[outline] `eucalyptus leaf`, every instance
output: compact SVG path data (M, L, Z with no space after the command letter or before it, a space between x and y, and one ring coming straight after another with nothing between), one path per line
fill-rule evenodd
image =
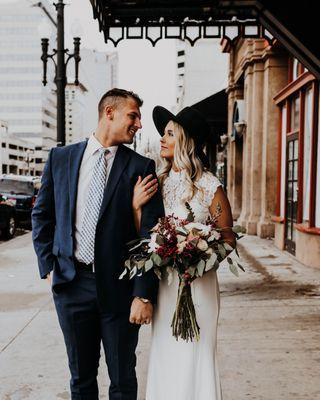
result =
M236 233L242 233L243 230L241 226L240 225L236 225L232 227L232 231Z
M226 251L223 245L219 244L218 245L218 250L220 254L223 259L226 257Z
M185 271L189 273L191 277L194 277L195 276L196 268L195 266L191 266Z
M240 259L240 255L239 255L237 247L235 247L236 256L237 255Z
M217 259L214 264L214 269L217 270L219 268L220 264L220 263Z
M187 236L188 235L188 231L182 226L178 227L177 226L176 231L177 233L183 236Z
M139 271L140 270L144 267L146 260L147 259L141 259L143 260L139 260L137 263L137 267Z
M159 279L160 281L162 279L161 270L160 272L159 268L154 268L154 271L157 276Z
M155 241L159 246L160 244L160 246L164 244L164 240L162 236L158 234L157 233Z
M140 237L139 239L135 239L128 242L125 244L129 247L132 246L141 241Z
M233 264L229 264L229 268L232 273L236 276L239 277L239 272L237 266Z
M201 277L202 277L205 270L206 264L204 260L200 260L197 265L196 267L198 272L198 276Z
M161 257L158 254L154 253L151 255L151 259L156 266L160 266L162 262L162 261Z
M217 259L217 257L216 253L212 253L210 257L206 262L205 272L206 270L206 272L213 268L214 265Z
M234 249L230 244L225 242L224 244L223 244L225 249L228 251L233 251Z
M127 273L128 271L126 267L123 272L121 274L119 278L120 280L124 278L124 277Z
M145 272L148 272L153 266L153 261L150 259L148 259L145 264Z
M245 270L243 266L238 262L237 261L237 265L244 273L245 271Z
M213 268L214 264L208 264L208 262L207 260L205 268L205 272L207 272Z
M140 247L142 244L150 242L150 240L148 239L143 239L145 240L141 240L140 243L139 243L128 250L131 252L136 249Z
M137 266L134 266L132 270L130 271L129 275L129 279L131 279L136 275L137 271Z

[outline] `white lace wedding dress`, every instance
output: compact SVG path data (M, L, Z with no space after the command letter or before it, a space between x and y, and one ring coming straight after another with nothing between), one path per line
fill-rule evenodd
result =
M196 342L186 342L181 339L177 341L172 335L171 323L176 304L179 280L176 273L171 286L164 280L160 282L158 301L155 311L152 328L152 340L148 373L146 400L222 400L222 398L216 354L217 338L217 329L219 313L219 289L216 272L211 270L202 277L197 279L191 284L192 296L195 307L198 324L200 328L200 340ZM188 212L181 200L187 185L184 172L174 172L172 169L164 183L163 192L165 211L167 215L174 213L176 216L185 218ZM217 188L221 185L218 179L211 173L205 172L197 184L203 191L202 195L199 191L189 202L195 215L195 221L204 222L209 215L209 208Z

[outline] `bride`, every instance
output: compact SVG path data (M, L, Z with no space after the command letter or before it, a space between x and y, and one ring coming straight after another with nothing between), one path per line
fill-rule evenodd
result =
M173 281L170 286L165 279L160 282L158 300L154 313L152 328L152 338L147 385L146 400L221 400L222 396L216 355L217 345L217 331L219 312L219 288L216 272L212 269L202 277L192 282L191 287L197 320L200 330L200 341L186 342L181 339L177 340L173 337L171 325L177 298L179 279L176 273ZM157 106L153 112L154 123L161 136L161 150L160 154L164 161L164 168L158 173L166 214L173 214L181 218L186 218L188 213L184 203L188 202L192 208L197 222L205 222L208 216L213 215L218 205L223 209L216 226L231 229L223 229L223 239L234 247L235 241L231 228L233 223L230 205L218 179L209 171L206 157L202 150L209 128L202 114L190 107L186 107L175 116L163 107ZM157 182L149 176L142 180L139 178L134 190L133 207L136 224L139 229L141 209L157 190Z

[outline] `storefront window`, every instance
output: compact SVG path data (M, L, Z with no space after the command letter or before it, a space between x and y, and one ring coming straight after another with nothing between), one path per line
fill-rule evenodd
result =
M319 117L318 119L318 141L317 162L317 167L316 188L316 205L315 209L316 215L315 225L320 228L320 119ZM320 118L320 101L319 102L319 107L318 114Z
M301 98L297 97L293 99L291 103L291 127L290 131L293 132L295 132L299 130L299 115L300 103L300 99Z
M285 200L285 186L286 154L286 134L287 128L286 124L287 112L286 106L284 106L283 108L282 106L282 111L281 116L282 114L281 131L282 138L281 151L281 184L280 191L281 189L280 198L281 199L280 206L280 216L284 218Z
M304 131L304 159L303 190L303 220L308 222L309 218L310 192L310 182L311 150L311 140L312 118L312 92L311 88L306 91L305 100L305 108Z
M293 81L297 79L299 75L299 62L295 57L293 60L292 71L292 75Z

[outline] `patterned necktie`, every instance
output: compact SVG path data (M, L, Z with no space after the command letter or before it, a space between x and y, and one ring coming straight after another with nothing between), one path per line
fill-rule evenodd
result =
M104 148L99 148L99 156L94 167L87 197L80 235L79 248L79 261L89 264L94 262L94 251L96 227L103 198L107 174L107 166L106 155L110 151Z

